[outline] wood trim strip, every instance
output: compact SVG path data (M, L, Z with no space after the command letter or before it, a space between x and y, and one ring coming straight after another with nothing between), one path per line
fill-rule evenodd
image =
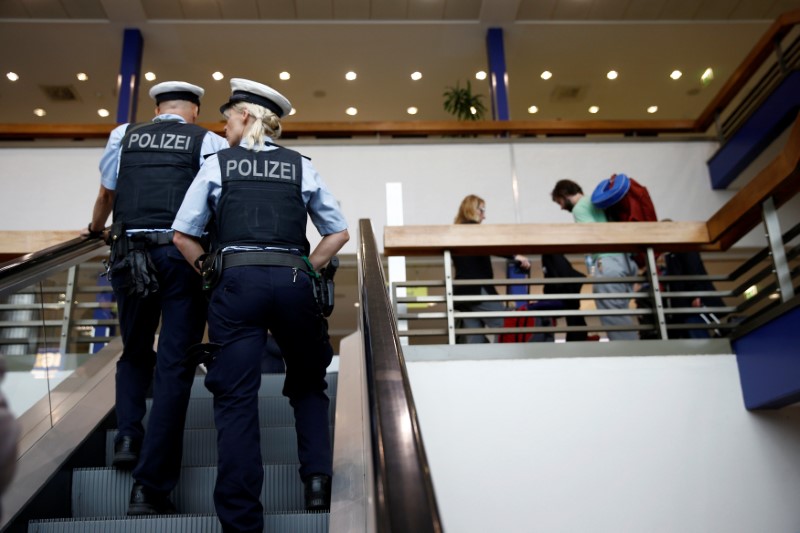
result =
M478 121L470 122L448 121L326 122L286 122L283 126L283 138L309 137L330 138L334 137L381 136L475 135L502 135L521 136L544 135L641 134L674 133L691 133L693 129L693 120L638 120L554 121ZM0 124L0 140L56 139L106 139L116 124ZM221 135L225 126L218 122L198 124Z

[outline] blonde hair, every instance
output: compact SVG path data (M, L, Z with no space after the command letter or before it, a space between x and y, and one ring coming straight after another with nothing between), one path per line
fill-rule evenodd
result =
M462 200L457 214L454 220L454 224L476 223L480 223L481 219L479 207L486 204L483 199L475 195L468 195Z
M247 102L239 102L233 106L233 109L241 112L246 110L255 120L244 130L243 138L246 142L247 149L255 151L261 151L264 147L262 138L266 135L275 140L279 138L282 131L280 119L275 113L268 109L259 105Z

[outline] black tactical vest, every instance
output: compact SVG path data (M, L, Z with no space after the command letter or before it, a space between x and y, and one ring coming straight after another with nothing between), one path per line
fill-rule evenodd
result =
M126 228L143 229L170 228L188 188L198 171L203 138L207 131L199 126L171 120L129 126L121 143L120 164L113 213L114 222L124 222Z
M302 197L302 156L297 152L281 147L273 150L256 152L238 146L218 152L222 182L221 195L217 206L218 236L220 248L232 245L253 245L300 249L306 256L309 252L309 244L306 238L307 210Z

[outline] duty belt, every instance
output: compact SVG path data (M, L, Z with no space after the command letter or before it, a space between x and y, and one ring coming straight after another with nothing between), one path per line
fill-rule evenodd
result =
M171 230L166 232L135 232L128 235L128 239L133 242L139 242L144 243L147 245L158 246L172 243L174 232Z
M313 271L307 261L301 257L290 253L286 253L262 251L239 251L241 252L229 253L224 254L222 262L222 268L225 269L238 266L282 266L294 268L311 274Z

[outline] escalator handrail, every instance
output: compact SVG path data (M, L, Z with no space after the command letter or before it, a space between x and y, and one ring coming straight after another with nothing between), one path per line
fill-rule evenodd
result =
M376 529L382 532L442 532L442 526L413 398L396 326L393 309L389 298L381 261L370 220L362 218L359 222L359 285L361 317L365 348L366 374L369 401L370 427L375 484Z
M20 256L4 263L0 264L0 299L22 288L35 283L53 273L83 262L89 257L96 254L97 250L107 246L101 237L96 238L76 237L76 238L45 249Z

